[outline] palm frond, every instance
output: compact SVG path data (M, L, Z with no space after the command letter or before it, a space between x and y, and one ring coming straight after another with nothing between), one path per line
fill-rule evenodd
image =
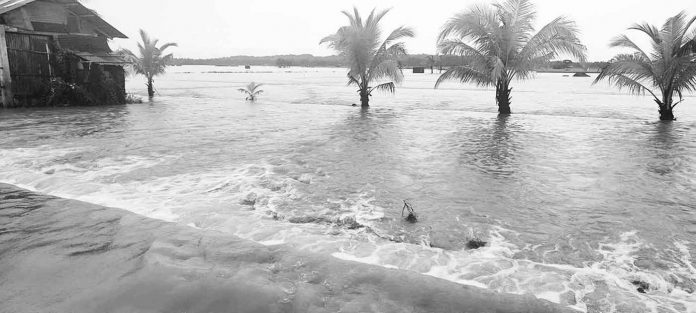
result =
M615 86L620 90L627 89L630 93L642 95L647 92L657 99L659 99L652 90L645 86L644 82L653 78L652 73L645 68L642 57L628 54L623 54L615 57L600 73L595 79L594 84L600 83L598 82L605 80L611 85Z
M503 45L507 54L512 52L529 40L530 35L534 29L533 24L536 16L536 12L532 3L528 0L508 0L502 3L493 5L498 9L498 14L501 18L505 30L507 42Z
M617 74L605 74L601 76L601 80L606 80L611 84L622 90L626 89L633 94L642 95L646 93L650 93L655 99L659 99L651 90L639 82L623 74ZM596 82L600 80L599 76L595 81Z
M166 50L171 47L178 47L178 44L176 43L166 43L159 47L158 50L163 53Z
M581 42L579 38L579 31L575 22L562 16L555 19L540 29L526 44L520 53L521 58L532 59L539 56L553 53L554 57L560 54L567 54L577 59L583 63L586 59L586 48Z
M660 40L660 31L654 25L646 24L648 23L645 23L641 24L634 24L633 26L629 27L629 30L635 30L640 31L646 34L650 37L652 41L657 42L661 41Z
M650 58L646 52L632 40L626 35L620 35L612 40L610 44L610 47L628 48L640 54L644 58L649 60Z
M403 26L400 26L391 32L389 36L385 39L382 45L384 47L386 47L390 45L395 41L406 38L411 38L415 36L415 33L412 28Z
M487 7L481 6L473 6L470 10L457 14L446 22L443 26L438 38L438 43L452 37L468 41L471 40L483 51L493 54L500 51L500 41L501 35L500 26L500 22L495 11Z
M371 69L368 78L368 82L376 81L384 78L388 78L392 80L397 83L403 82L403 75L402 71L398 66L398 61L394 59L388 59L381 62Z
M375 90L384 92L389 93L395 93L396 88L394 82L387 82L389 83L384 83L371 88L369 91L370 95L371 93L371 92Z
M359 79L354 77L349 73L347 76L348 78L348 83L347 85L349 86L355 84L353 85L359 86L360 84L360 83Z
M442 74L440 76L436 82L435 88L437 88L444 82L448 80L457 80L463 83L472 83L478 86L491 86L495 85L495 81L491 81L491 72L483 72L468 66L456 66L450 68Z

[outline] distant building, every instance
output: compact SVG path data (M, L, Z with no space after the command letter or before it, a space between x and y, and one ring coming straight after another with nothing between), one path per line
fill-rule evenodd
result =
M425 73L425 67L413 67L412 71L414 72L412 73Z
M125 98L124 58L114 53L107 44L110 39L127 37L77 0L0 0L0 69L2 73L0 78L2 93L2 104L6 107L30 100L37 95L38 89L47 84L58 72L68 77L63 77L66 81L87 83L94 71L98 71L116 82L120 87ZM62 57L68 51L73 57L66 65ZM54 68L57 60L62 60L63 64L61 69Z

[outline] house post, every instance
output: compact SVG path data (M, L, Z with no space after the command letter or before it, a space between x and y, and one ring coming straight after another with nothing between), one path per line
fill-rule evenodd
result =
M7 45L6 36L6 25L0 25L0 89L2 105L3 108L7 108L13 106L14 97L12 91L12 82L10 68Z

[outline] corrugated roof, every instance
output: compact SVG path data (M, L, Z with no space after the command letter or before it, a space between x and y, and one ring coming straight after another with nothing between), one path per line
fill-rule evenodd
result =
M115 54L96 54L85 52L76 52L75 54L84 60L89 62L96 63L104 65L121 65L129 63L123 58L125 57Z
M71 11L78 16L89 21L99 28L103 32L108 36L114 38L128 38L127 36L111 25L103 19L94 11L86 7L76 0L60 0L56 2L65 4L67 7L67 9Z
M0 0L0 14L2 14L8 12L32 2L37 1L35 0Z
M77 0L54 0L54 2L65 5L68 10L92 23L102 32L107 36L113 38L128 38L128 37L103 19L94 11L84 6ZM38 0L0 0L0 15L16 9Z

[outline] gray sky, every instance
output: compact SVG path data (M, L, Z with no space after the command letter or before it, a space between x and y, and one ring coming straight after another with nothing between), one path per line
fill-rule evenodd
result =
M432 0L407 1L391 0L215 0L82 0L84 4L100 13L104 18L131 38L130 40L118 40L111 46L134 48L139 28L143 28L162 42L177 42L179 47L172 50L177 57L207 58L235 55L253 55L298 54L331 55L332 51L318 44L320 39L333 32L347 21L340 11L356 6L366 16L372 8L393 8L383 21L385 32L399 25L406 25L415 29L417 37L406 42L410 53L434 53L436 36L444 21L451 16L473 4L492 2L465 0L460 1ZM593 0L577 1L555 0L536 0L538 28L560 14L574 18L581 28L583 41L588 47L590 60L601 60L610 58L615 52L607 47L609 40L622 32L633 23L645 21L661 25L666 18L684 10L691 14L696 14L696 0L667 0L653 1L619 0Z

